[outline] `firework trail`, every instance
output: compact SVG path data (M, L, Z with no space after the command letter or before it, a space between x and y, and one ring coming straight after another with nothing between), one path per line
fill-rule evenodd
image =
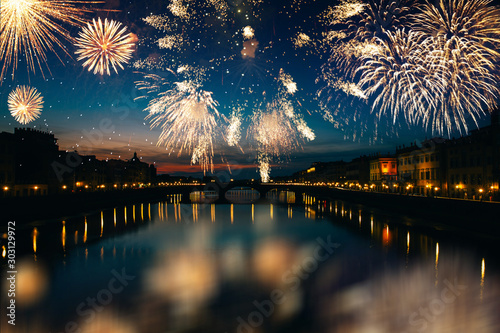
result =
M34 88L26 86L20 86L15 89L9 94L8 99L8 107L11 114L19 123L24 125L40 117L41 112L43 107L43 99L39 92Z
M238 107L233 110L229 119L229 124L227 130L227 142L229 146L238 146L239 148L239 144L241 137L242 115L242 108ZM241 146L240 149L241 151Z
M124 70L123 64L126 64L131 58L134 51L135 41L134 35L130 33L126 33L127 27L122 27L121 23L111 20L105 19L103 23L100 18L97 21L93 19L92 24L88 23L79 34L75 44L78 49L74 54L78 55L77 61L85 60L82 66L87 68L95 74L99 73L101 75L106 74L111 76L111 68L118 74L117 66Z

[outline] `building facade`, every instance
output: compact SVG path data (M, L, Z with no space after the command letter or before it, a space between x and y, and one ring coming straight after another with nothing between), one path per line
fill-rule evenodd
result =
M447 154L447 158L446 162L448 171L446 180L449 185L448 190L449 197L480 200L488 200L499 199L500 165L500 125L497 118L492 117L492 125L471 132L469 136L463 137L449 141L446 146Z
M141 161L135 152L131 159L126 161L118 160L105 161L97 159L95 155L80 155L76 152L70 152L60 151L54 134L28 128L16 128L14 133L0 132L0 177L1 197L46 195L64 192L104 190L146 186L154 182L156 171L155 166Z
M397 186L397 158L393 156L381 156L373 157L370 161L370 189L377 191L386 191L393 192Z

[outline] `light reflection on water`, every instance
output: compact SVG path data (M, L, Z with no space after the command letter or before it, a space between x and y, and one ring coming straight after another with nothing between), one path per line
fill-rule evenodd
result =
M471 331L481 325L484 333L497 322L490 314L490 308L499 295L497 276L485 269L489 259L485 251L477 253L458 242L446 240L413 227L395 223L396 216L388 216L361 206L338 201L325 201L306 194L302 196L302 203L290 204L291 195L277 194L276 199L284 204L183 204L181 195L174 195L158 203L139 203L54 222L41 223L27 229L25 241L21 231L18 236L19 253L25 252L33 255L20 261L19 271L27 272L18 288L19 294L28 296L19 299L17 316L26 320L18 322L15 332L31 332L35 326L41 331L63 331L68 322L74 322L82 332L149 332L164 331L245 332L251 330L263 332L288 332L293 324L295 331L368 332L417 331L425 323L428 332L439 332L455 327ZM452 308L428 321L410 321L409 316L439 297L449 281L454 283L458 278L468 291L446 306ZM109 281L122 269L133 278L107 301ZM328 240L341 245L329 254L320 246ZM97 312L86 303L87 297L103 300ZM318 251L328 258L321 261L311 259ZM2 323L2 332L13 332L12 328ZM274 302L278 290L282 293L283 301ZM77 310L83 301L86 312ZM40 286L31 291L24 286ZM481 322L477 313L488 319ZM73 242L66 235L74 234Z

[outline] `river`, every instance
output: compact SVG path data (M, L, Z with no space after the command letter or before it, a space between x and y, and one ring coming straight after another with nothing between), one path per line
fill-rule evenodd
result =
M170 195L157 202L121 206L50 221L36 221L16 229L15 297L8 296L9 283L2 283L2 308L6 309L15 298L15 326L10 325L4 311L0 320L2 332L283 332L426 332L463 331L497 332L499 325L497 316L499 294L498 263L493 246L464 235L419 227L416 219L337 200L320 200L308 194L284 192L269 199L245 204L219 204L189 203L180 195ZM8 255L2 253L2 275L9 278Z

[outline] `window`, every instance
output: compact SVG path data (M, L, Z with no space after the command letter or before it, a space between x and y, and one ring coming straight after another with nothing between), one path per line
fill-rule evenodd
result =
M468 185L468 178L467 174L463 174L462 177L462 183L466 185L467 183Z
M430 178L430 172L428 169L425 173L425 177L427 177L424 179L429 180Z
M425 155L425 162L429 162L429 155Z
M432 163L435 159L435 155L433 154L431 154L430 159Z
M470 181L471 185L475 185L475 183L476 179L474 174L471 174Z
M424 163L424 156L421 156L420 159L420 163Z

